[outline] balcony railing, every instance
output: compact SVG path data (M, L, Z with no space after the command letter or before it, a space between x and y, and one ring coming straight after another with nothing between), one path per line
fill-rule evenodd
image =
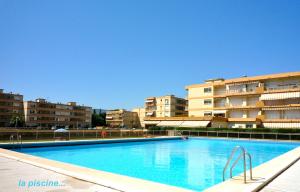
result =
M265 90L267 92L275 92L284 90L288 91L289 90L300 90L300 85L286 85L286 86L270 87L266 87Z

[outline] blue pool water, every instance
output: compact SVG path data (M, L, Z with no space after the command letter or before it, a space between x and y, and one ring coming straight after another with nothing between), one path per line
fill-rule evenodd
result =
M34 148L24 148L18 151L25 153L50 159L74 164L86 167L153 181L166 184L198 191L201 191L222 181L222 174L223 168L233 147L237 145L243 146L252 155L254 167L299 146L300 143L278 142L249 141L216 139L194 138L186 140L166 140L158 141L136 142L105 144L67 146ZM242 166L237 166L237 170L233 173L237 174L242 172Z

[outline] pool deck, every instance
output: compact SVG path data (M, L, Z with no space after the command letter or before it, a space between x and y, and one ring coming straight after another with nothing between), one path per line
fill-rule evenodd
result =
M88 191L114 192L121 192L118 190L110 189L110 188L88 182L81 180L62 174L26 163L12 159L0 156L0 172L1 176L0 189L5 189L5 191L41 191L59 191L63 192L72 191L84 192ZM57 181L60 186L46 186L42 187L34 186L33 185L34 180L39 181ZM22 181L26 182L24 187L22 184Z
M297 161L297 162L280 175L276 178L270 183L261 190L261 192L299 192L300 188L300 160Z

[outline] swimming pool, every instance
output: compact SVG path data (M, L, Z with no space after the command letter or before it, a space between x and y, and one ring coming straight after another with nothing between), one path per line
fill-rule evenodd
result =
M165 140L157 141L135 142L104 144L69 146L33 148L24 148L16 151L50 159L82 166L95 169L129 176L180 187L197 191L201 191L218 183L222 182L222 174L223 168L233 147L237 145L243 146L252 155L254 167L267 161L299 146L299 143L279 142L257 141L215 139L199 138L191 138L187 140ZM242 166L238 166L234 173L235 174L242 172Z

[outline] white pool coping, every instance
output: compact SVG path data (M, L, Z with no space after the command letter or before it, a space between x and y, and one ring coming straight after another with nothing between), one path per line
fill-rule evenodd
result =
M250 180L249 175L249 171L247 171L247 182L245 185L243 178L243 174L240 175L226 181L213 186L205 190L205 192L221 192L219 191L226 192L256 192L261 190L265 186L291 166L300 159L300 147L299 147L287 152L264 163L256 167L252 170L253 174L253 180ZM228 172L227 175L228 177Z
M166 192L170 191L175 192L187 192L191 190L145 180L107 172L88 168L43 158L21 153L0 148L0 156L17 160L26 163L62 174L100 185L108 188L126 192ZM246 184L243 183L243 177L239 176L233 178L205 190L205 192L247 192L258 191L298 160L300 159L300 146L294 149L258 166L253 169L253 175L254 181L250 181ZM248 171L246 175L250 175Z
M147 141L169 140L183 139L182 138L182 136L158 136L156 137L147 137L121 138L109 138L101 139L103 138L96 139L82 140L78 140L58 141L38 141L34 142L34 141L27 142L25 141L21 143L0 143L0 148L4 148L6 149L10 148L31 147L43 147L60 146L81 145L101 144L114 143L134 142Z

